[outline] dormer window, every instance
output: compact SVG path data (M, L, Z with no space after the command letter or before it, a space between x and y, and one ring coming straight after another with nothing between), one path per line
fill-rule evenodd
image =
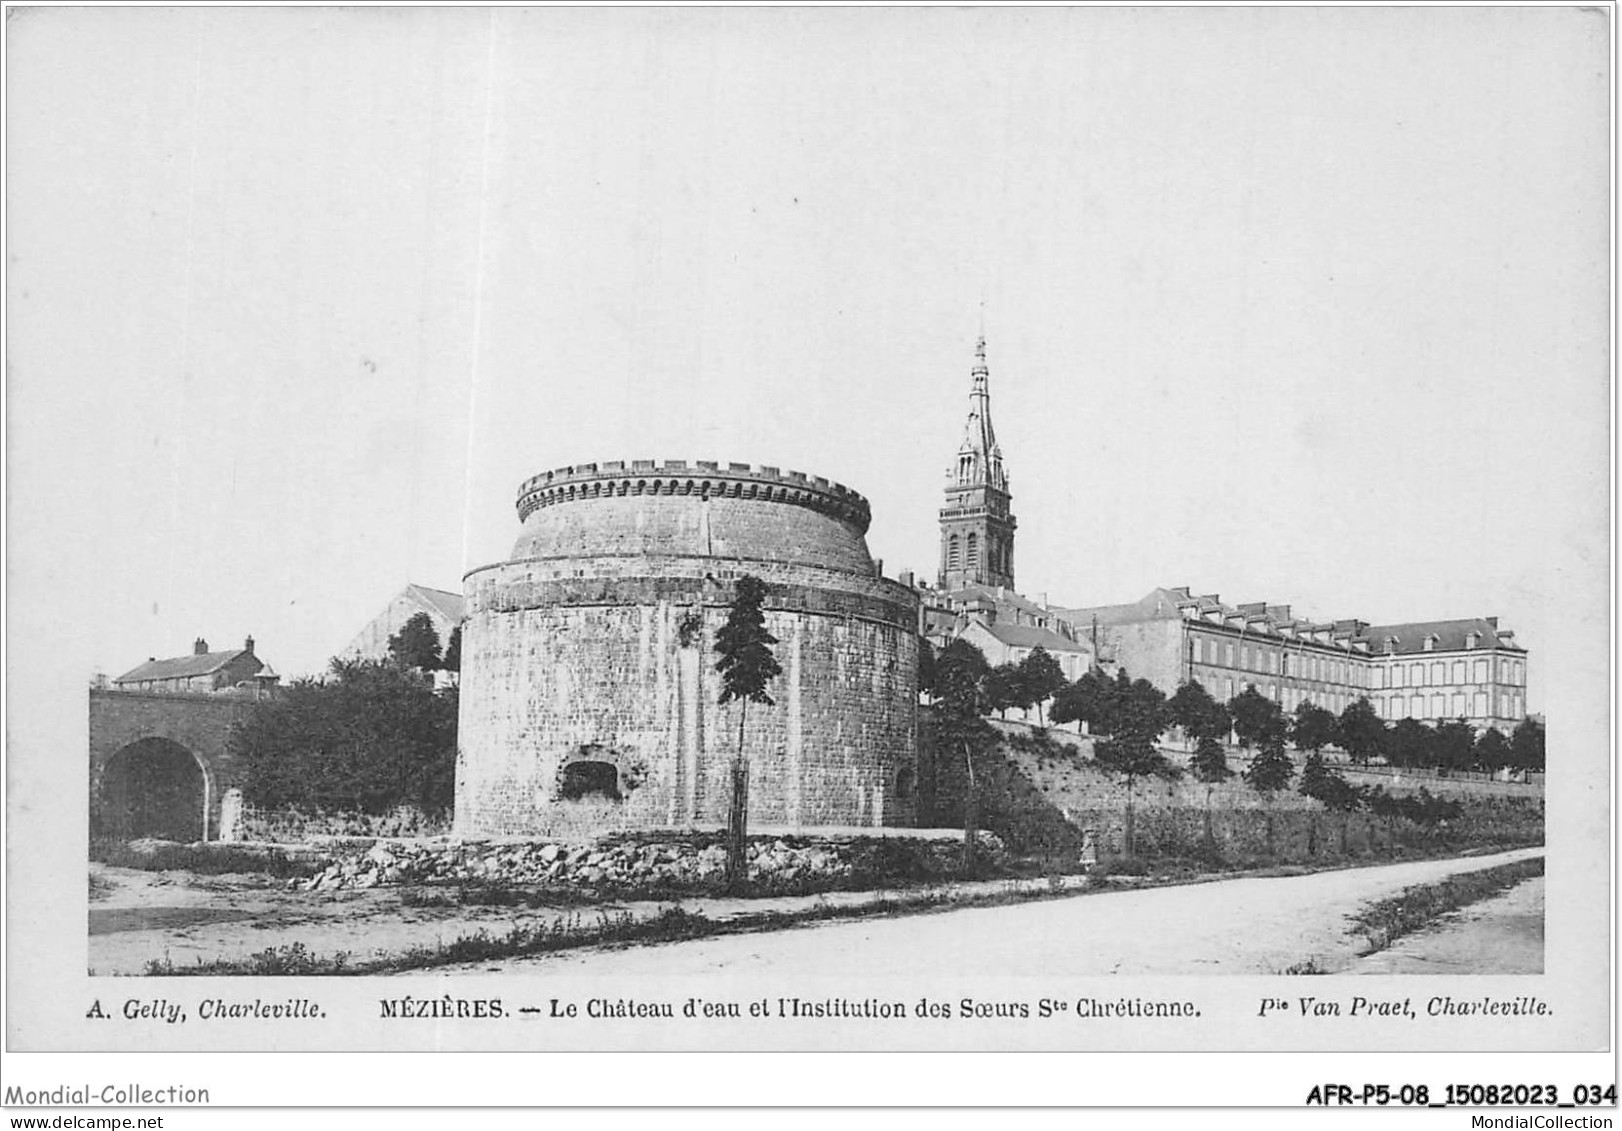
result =
M1465 638L1464 645L1466 649L1473 649L1478 646L1480 639L1480 634L1476 632L1469 632Z
M1384 641L1384 650L1386 654L1391 655L1396 653L1398 640L1395 636L1387 636Z
M1431 634L1424 639L1423 646L1423 650L1427 652L1433 651L1439 638L1436 634Z

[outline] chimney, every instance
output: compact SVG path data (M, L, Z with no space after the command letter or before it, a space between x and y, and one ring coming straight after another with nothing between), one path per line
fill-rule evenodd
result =
M244 650L247 654L252 655L254 650L254 640L252 636L248 635L245 641Z
M874 576L883 578L883 558L873 558L874 570Z
M198 637L194 643L194 655L201 655L206 654L209 650L207 642L204 638Z

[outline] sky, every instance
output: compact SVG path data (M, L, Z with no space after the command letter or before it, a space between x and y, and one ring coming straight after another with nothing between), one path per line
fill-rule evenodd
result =
M1609 14L1574 8L1145 8L1052 9L35 8L9 12L7 72L7 631L12 679L23 648L51 642L49 670L69 682L253 635L260 655L286 676L317 672L407 581L459 590L464 571L505 557L519 533L513 496L524 477L572 463L645 457L768 463L842 481L872 501L869 547L888 572L935 573L944 472L963 433L975 336L986 333L994 419L1013 490L1018 588L1070 606L1132 601L1159 584L1379 623L1495 615L1532 651L1529 709L1550 709L1549 687L1604 687L1610 617Z

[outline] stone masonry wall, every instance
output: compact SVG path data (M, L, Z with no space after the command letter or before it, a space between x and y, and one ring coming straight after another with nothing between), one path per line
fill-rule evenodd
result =
M119 752L144 739L163 739L185 748L198 762L206 782L209 836L218 829L220 799L225 790L240 785L241 772L227 742L230 729L249 700L231 694L190 694L90 689L89 694L89 791L92 816L98 811L103 778L108 764Z
M720 705L714 640L727 608L664 601L642 605L548 606L512 611L475 610L464 628L464 669L461 690L462 749L458 761L456 816L457 832L508 835L573 831L581 822L598 827L682 827L723 823L729 800L729 764L738 744L739 704ZM791 826L911 824L914 820L917 640L910 628L857 618L769 608L766 619L783 673L768 689L775 705L748 705L743 744L750 758L750 822ZM568 802L559 796L566 764L580 759L614 766L623 800L610 803L598 796Z

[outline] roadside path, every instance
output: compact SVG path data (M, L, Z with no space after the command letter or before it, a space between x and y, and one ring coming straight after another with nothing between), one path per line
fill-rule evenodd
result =
M1448 914L1429 929L1398 939L1390 948L1360 958L1343 972L1350 974L1544 974L1544 876L1531 878L1500 895Z

